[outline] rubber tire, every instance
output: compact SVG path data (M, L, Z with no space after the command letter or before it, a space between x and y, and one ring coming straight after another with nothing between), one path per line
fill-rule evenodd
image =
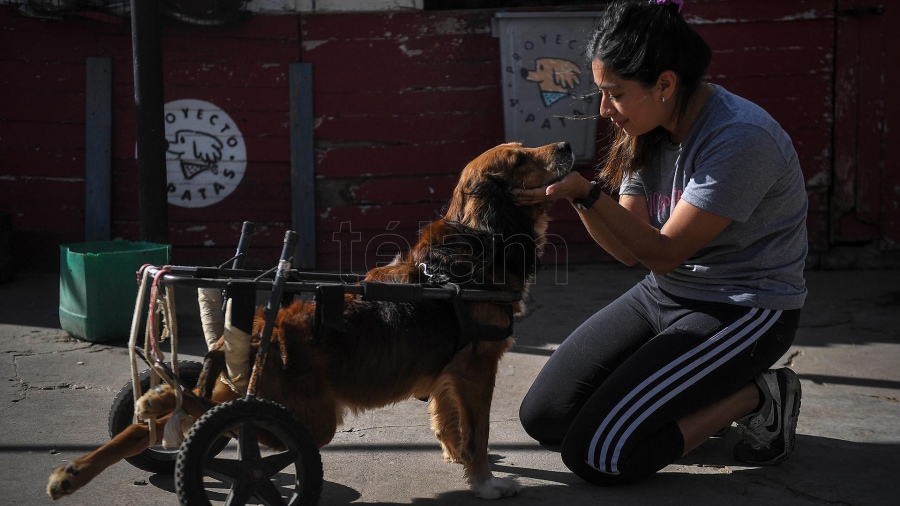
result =
M111 406L108 418L108 431L111 439L134 422L134 406L132 382L130 380L117 394ZM158 474L170 474L174 472L178 449L165 450L158 446L148 448L139 454L125 459L134 466L142 470ZM198 380L203 367L202 363L194 361L179 361L179 377L187 388L194 388ZM144 393L149 389L151 372L147 370L140 374L141 389ZM220 444L219 451L227 445L228 440L224 439Z
M294 465L296 471L294 494L287 502L288 506L309 505L317 504L323 487L323 471L320 453L309 432L282 405L266 400L242 398L219 405L207 412L194 424L179 451L176 466L175 487L181 506L207 506L211 504L206 492L203 481L210 451L215 451L214 442L225 434L243 426L247 422L276 436L288 450L297 452L295 459L281 469ZM232 504L247 504L236 499Z

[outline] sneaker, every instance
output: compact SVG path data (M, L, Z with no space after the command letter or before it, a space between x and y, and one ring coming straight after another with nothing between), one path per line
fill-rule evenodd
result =
M796 428L801 401L801 385L796 374L789 367L776 370L769 370L756 377L754 381L764 396L762 408L757 412L749 415L737 421L737 426L742 438L734 448L734 458L741 462L756 465L775 465L787 459L793 451L796 433Z

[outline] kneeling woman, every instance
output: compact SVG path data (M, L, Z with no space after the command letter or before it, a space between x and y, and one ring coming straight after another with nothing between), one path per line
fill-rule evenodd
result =
M805 183L792 142L780 126L759 106L705 81L712 51L680 15L681 0L639 0L614 2L602 17L588 44L594 79L601 95L600 114L619 130L597 184L575 172L545 188L515 191L520 203L564 199L573 203L592 238L625 265L642 264L652 272L636 286L584 322L549 359L520 406L520 419L527 433L544 444L559 445L564 464L583 479L603 486L633 481L663 469L736 420L743 437L734 449L734 458L750 464L779 464L793 449L801 393L799 380L790 369L768 370L792 345L807 290L802 272L807 251ZM618 201L604 192L604 188L618 189Z

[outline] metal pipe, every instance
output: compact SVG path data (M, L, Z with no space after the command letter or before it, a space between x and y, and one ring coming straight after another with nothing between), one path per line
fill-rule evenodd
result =
M136 112L139 220L140 240L168 244L168 214L166 156L167 143L165 139L160 9L158 0L131 0L131 12L135 100Z
M297 234L293 231L286 231L280 261L273 284L271 296L265 308L265 323L247 391L247 399L256 399L256 385L266 361L271 336L287 276L290 266L289 260L292 256L297 240Z
M248 221L244 221L242 227L241 234L235 257L232 265L232 269L239 269L243 268L252 236L255 232L255 223Z

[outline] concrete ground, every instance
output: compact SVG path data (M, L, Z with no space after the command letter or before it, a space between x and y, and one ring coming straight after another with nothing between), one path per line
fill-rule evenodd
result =
M900 321L900 270L808 272L810 294L795 344L779 363L793 368L802 379L803 399L796 449L792 457L777 467L759 468L740 465L730 457L737 433L711 440L674 465L641 483L612 489L593 488L567 471L556 454L539 446L524 433L517 419L518 406L527 388L556 345L585 318L643 277L643 271L599 266L571 266L566 269L542 271L532 291L529 315L516 323L517 346L501 361L491 420L491 459L495 475L516 477L523 487L518 495L501 503L520 506L580 504L650 505L900 505ZM0 286L0 371L7 381L0 389L0 505L49 505L45 489L48 475L55 467L106 442L108 409L117 391L130 379L127 352L123 342L93 344L73 339L58 327L59 284L57 275L23 274ZM414 399L352 417L322 453L325 483L320 505L483 505L464 485L461 466L444 463L430 430L426 404ZM80 492L59 502L68 506L176 505L172 475L153 475L123 462L111 467ZM191 294L178 295L183 357L199 359L203 346L199 336L191 340Z

